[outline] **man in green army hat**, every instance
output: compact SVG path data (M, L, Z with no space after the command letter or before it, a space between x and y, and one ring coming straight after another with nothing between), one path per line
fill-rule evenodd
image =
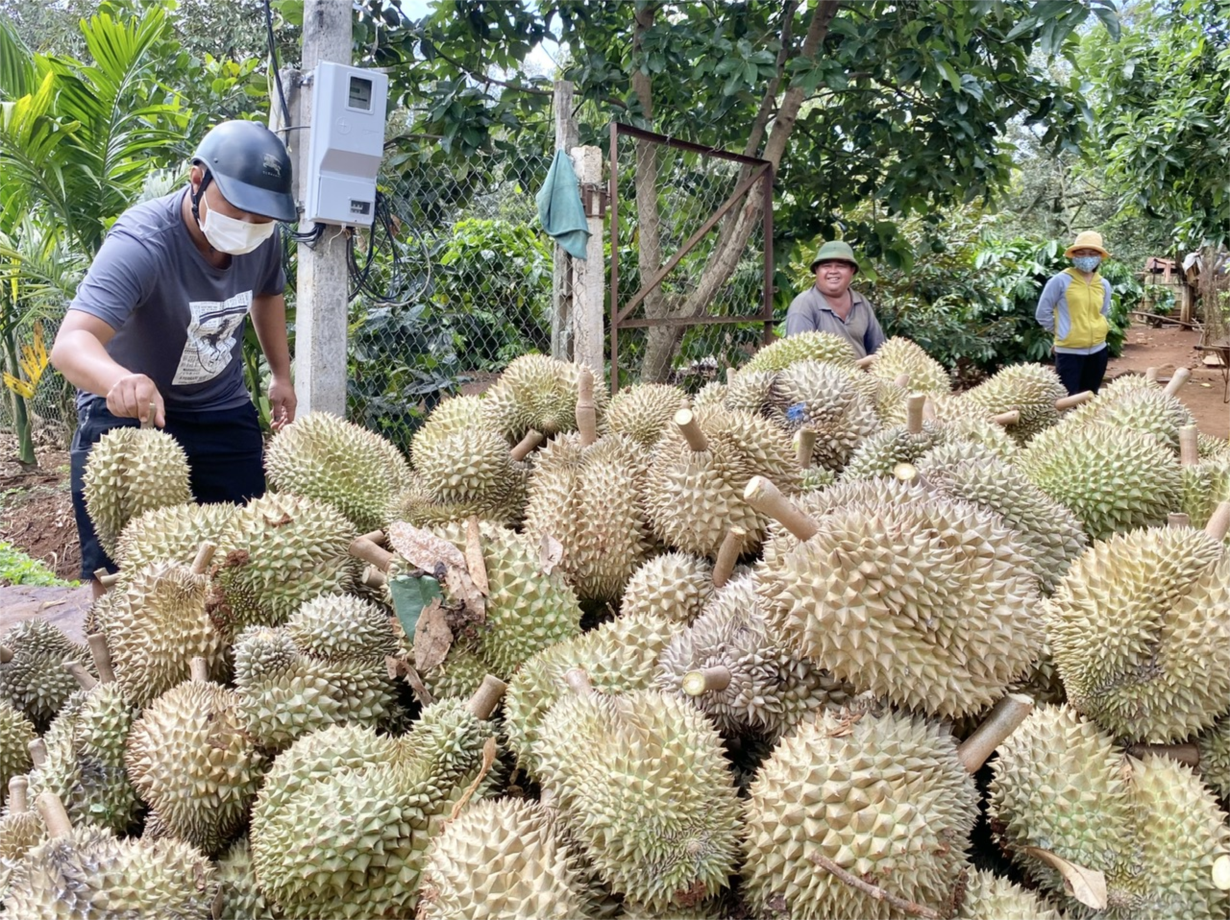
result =
M843 241L828 241L821 246L810 267L816 278L815 285L794 298L787 312L786 336L806 331L821 331L838 335L849 341L859 359L875 352L886 340L869 300L849 287L859 267L851 247Z

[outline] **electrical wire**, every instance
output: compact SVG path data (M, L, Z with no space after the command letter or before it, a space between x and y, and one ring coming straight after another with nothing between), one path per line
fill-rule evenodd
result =
M356 241L357 233L350 233L347 242L347 263L352 285L349 297L352 301L362 293L381 306L402 307L412 304L430 288L432 276L430 254L422 239L416 240L422 257L421 262L425 269L425 276L422 283L410 287L402 272L403 258L398 241L388 200L384 194L377 191L372 225L368 230L368 245L361 264ZM383 285L373 274L377 253L385 249L389 252L389 276ZM401 298L394 297L395 293L401 293Z
M291 129L291 119L281 80L280 71L277 55L271 4L270 0L264 0L264 8L268 47L277 91L283 115L283 121L287 131Z

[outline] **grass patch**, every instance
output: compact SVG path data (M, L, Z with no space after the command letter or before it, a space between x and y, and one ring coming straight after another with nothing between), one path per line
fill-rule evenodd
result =
M8 542L0 541L0 586L7 585L55 586L76 587L80 582L61 580L41 562L32 558Z

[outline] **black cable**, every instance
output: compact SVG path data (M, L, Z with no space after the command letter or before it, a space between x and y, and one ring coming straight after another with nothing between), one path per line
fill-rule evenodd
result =
M276 87L280 102L285 126L288 131L291 126L291 119L282 84L276 49L276 42L274 33L272 13L270 0L264 0L264 8L269 51Z

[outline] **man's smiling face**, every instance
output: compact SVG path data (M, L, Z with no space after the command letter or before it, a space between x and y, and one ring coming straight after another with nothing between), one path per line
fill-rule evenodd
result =
M845 293L851 283L855 272L854 268L850 263L840 260L827 260L818 264L815 269L816 285L820 292L827 297L840 297Z

